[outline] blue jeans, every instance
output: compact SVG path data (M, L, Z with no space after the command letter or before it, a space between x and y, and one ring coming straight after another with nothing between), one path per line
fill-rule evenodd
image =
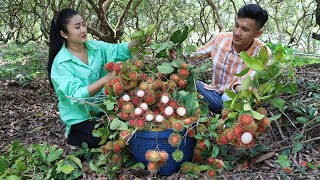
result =
M220 114L223 107L223 102L220 94L213 90L211 90L205 89L203 83L200 81L196 81L196 87L199 93L204 97L204 101L208 103L209 110L213 112L214 113Z

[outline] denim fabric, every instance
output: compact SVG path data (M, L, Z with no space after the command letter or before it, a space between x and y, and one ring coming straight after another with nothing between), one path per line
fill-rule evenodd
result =
M214 113L220 114L223 107L223 103L222 98L220 94L213 90L209 90L204 88L203 82L199 81L196 82L196 87L199 93L204 97L204 101L208 103L209 110L213 112Z

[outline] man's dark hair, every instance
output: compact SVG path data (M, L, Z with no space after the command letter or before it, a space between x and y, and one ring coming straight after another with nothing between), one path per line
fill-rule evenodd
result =
M266 22L267 22L268 18L268 13L267 11L263 9L259 6L255 4L248 4L239 9L239 10L237 14L238 18L240 17L244 18L248 18L252 19L256 21L257 27L259 29L261 29Z

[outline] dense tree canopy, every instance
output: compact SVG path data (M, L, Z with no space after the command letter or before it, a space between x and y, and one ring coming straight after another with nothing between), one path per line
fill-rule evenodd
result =
M143 28L153 23L157 24L157 30L153 40L161 40L166 39L169 34L179 27L186 25L190 26L192 30L191 35L188 40L195 45L201 45L207 41L216 33L224 31L231 31L234 23L235 15L239 8L246 3L255 3L260 5L268 11L269 15L269 19L264 29L263 41L275 43L279 42L304 52L318 52L320 42L314 39L320 30L319 23L319 0L299 0L283 1L269 0L265 1L259 0L245 0L241 1L229 0L156 0L152 1L134 0L118 1L120 0L88 0L84 1L48 0L44 1L36 0L19 0L15 1L5 0L0 5L0 42L8 43L6 42L25 43L31 41L48 42L49 25L53 15L63 8L67 7L71 7L76 9L83 14L88 23L88 32L95 38L110 42L116 42L127 40L132 32L138 29Z

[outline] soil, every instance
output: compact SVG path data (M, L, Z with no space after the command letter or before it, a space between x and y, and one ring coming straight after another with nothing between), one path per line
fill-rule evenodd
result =
M59 117L59 112L57 106L57 98L53 89L45 78L40 78L33 80L28 86L22 86L17 82L12 80L0 81L0 153L4 152L8 146L16 139L26 146L35 143L47 143L51 145L55 144L64 149L65 154L70 153L71 149L67 144L64 136L65 128ZM292 135L298 131L301 131L302 127L292 126L280 126L285 121L290 124L289 119L283 119L277 123L272 123L271 127L265 135L260 138L261 142L271 147L273 151L263 152L258 154L252 159L249 167L241 166L232 171L220 171L218 179L281 179L286 175L283 175L283 170L277 161L277 156L281 151L292 147ZM292 163L292 172L285 176L289 179L319 179L320 175L319 168L307 168L305 173L301 173L300 165L302 161L312 162L316 166L320 164L320 140L319 136L320 128L319 123L312 126L307 126L304 132L306 139L303 143L303 149L299 152L289 156ZM299 100L305 104L314 103L318 109L317 116L319 116L319 101L312 100L312 94L316 93L320 94L319 84L320 80L320 63L303 67L296 68L297 79L299 83L299 90L298 94L292 97L283 97L290 101ZM137 171L121 169L120 174L129 179L137 178L146 179L152 177L148 172L143 170ZM157 177L160 179L185 179L184 173L176 173L169 177ZM91 175L84 173L83 179L97 179L95 175ZM199 178L202 179L209 179L206 173L202 173ZM316 89L310 90L310 84L318 85ZM294 114L289 114L289 118L294 116Z

